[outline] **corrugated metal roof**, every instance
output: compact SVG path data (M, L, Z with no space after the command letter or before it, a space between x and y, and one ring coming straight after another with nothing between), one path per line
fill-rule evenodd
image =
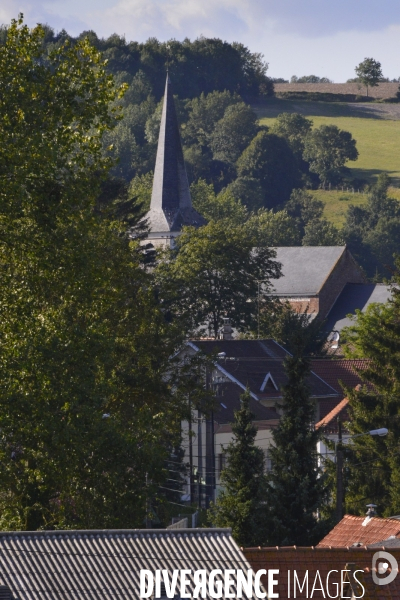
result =
M282 264L282 276L277 280L272 283L275 290L275 295L284 296L312 296L318 294L325 281L340 258L346 250L345 246L302 246L298 247L278 247L276 250L276 261Z
M182 529L178 530L133 530L10 532L0 533L0 577L3 583L9 586L14 596L21 600L86 599L139 599L139 573L142 568L153 572L157 569L167 569L171 578L173 570L189 569L194 570L205 569L208 573L214 569L241 569L245 571L252 568L232 538L230 529Z

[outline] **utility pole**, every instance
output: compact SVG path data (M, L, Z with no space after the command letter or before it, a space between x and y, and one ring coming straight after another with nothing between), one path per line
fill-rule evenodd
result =
M343 514L343 462L342 439L342 425L341 420L339 415L337 419L338 429L338 439L336 449L336 514L336 518L337 522L341 521Z
M193 457L192 434L192 417L191 404L190 393L189 395L189 402L188 400L189 408L188 434L189 448L189 471L190 469L189 478L190 504L192 504L194 499L194 490L193 467Z
M149 519L149 507L148 488L148 475L147 471L145 476L146 490L146 508L145 525L146 529L149 529L150 528Z
M203 471L202 440L202 414L200 410L198 410L198 429L197 433L198 441L198 509L200 510L202 507L202 475Z

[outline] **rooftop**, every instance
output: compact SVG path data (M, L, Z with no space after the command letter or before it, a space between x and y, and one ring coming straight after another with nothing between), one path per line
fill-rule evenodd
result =
M355 544L368 545L384 540L393 535L396 536L400 535L400 520L393 518L384 518L374 517L370 518L362 516L345 515L343 518L318 545L319 548L342 547L350 547Z
M273 590L278 593L280 598L295 598L301 599L310 598L319 599L333 597L343 597L347 598L362 597L366 600L378 599L399 600L400 596L400 577L396 577L393 582L383 586L376 585L372 578L372 559L377 549L361 548L334 548L330 549L309 547L273 547L269 548L245 548L244 553L255 571L262 569L279 569L278 584ZM339 596L341 572L347 569L352 583L352 589L344 585L343 594ZM297 584L296 597L294 593L294 570L301 586L308 570L308 593L305 585L301 593ZM357 578L365 588L365 595L362 588L358 586L350 574L356 570L365 571L357 574ZM400 564L400 549L391 549L392 554ZM290 570L291 590L288 589L288 574ZM266 587L267 579L264 575L261 580ZM331 572L329 579L329 588L327 591L327 575ZM312 594L312 588L315 581L315 588ZM319 572L320 580L316 577Z
M326 331L336 331L340 332L343 328L352 324L352 320L347 316L350 314L355 316L357 308L364 313L371 303L385 303L392 297L390 286L383 284L367 284L347 283L336 301L327 318L325 325Z
M179 232L184 225L201 226L206 221L193 209L191 199L187 175L184 160L170 77L167 75L157 152L150 209L146 216L148 221L151 233L158 233Z
M314 296L319 293L325 282L339 260L346 250L346 246L300 246L298 247L278 247L276 250L276 260L282 264L282 276L273 283L275 290L275 295L291 297L294 296Z
M346 359L325 358L321 359L312 359L312 370L317 374L340 394L344 396L344 391L342 385L346 388L354 388L358 385L363 383L360 373L368 367L369 361L365 359Z
M23 600L53 600L60 597L64 600L83 598L90 600L106 599L139 600L139 569L147 569L153 572L157 569L167 569L171 578L173 569L205 570L209 573L212 569L225 568L246 570L251 567L233 539L229 529L177 529L173 530L117 530L6 532L0 532L0 584L5 584L10 588L13 596Z
M288 352L272 339L257 340L194 340L190 342L191 346L207 354L216 354L218 369L221 373L221 379L228 377L232 383L236 383L243 391L248 387L255 400L272 399L282 398L282 388L287 382L284 363L284 358L288 356ZM311 395L318 398L325 397L338 399L339 393L316 374L311 372L308 381L311 391ZM218 385L217 381L213 382Z

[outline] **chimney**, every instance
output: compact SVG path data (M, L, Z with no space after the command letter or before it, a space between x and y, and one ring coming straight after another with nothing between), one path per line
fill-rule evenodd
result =
M223 317L223 325L219 332L219 339L226 340L233 340L233 328L232 328L230 323L230 319L225 317L224 319Z
M369 504L367 505L366 505L368 509L366 515L371 518L377 516L377 513L375 509L377 508L377 505L373 504Z

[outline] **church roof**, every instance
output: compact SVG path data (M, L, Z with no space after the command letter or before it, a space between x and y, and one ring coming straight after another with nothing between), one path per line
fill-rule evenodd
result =
M167 75L160 129L151 201L150 210L146 217L149 224L151 233L178 232L185 225L199 226L204 224L204 219L193 209L191 199L188 180L184 161L179 129L174 102L170 77Z

